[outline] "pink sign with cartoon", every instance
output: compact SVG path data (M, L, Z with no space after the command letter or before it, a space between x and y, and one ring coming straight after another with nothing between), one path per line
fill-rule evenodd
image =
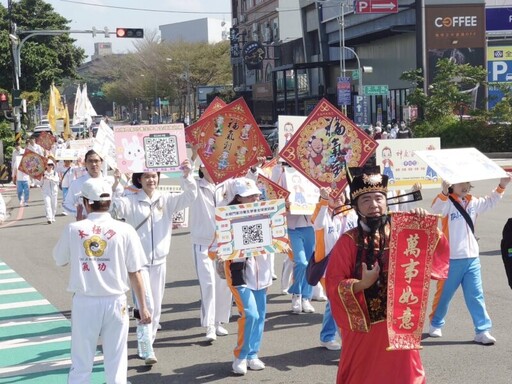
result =
M118 169L123 173L156 172L169 172L178 171L181 162L187 158L184 128L184 124L167 124L165 125L154 125L132 126L117 127L114 131L114 138L116 150L116 157Z

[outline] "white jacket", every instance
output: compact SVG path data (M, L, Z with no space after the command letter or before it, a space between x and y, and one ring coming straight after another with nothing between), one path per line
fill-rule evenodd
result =
M180 182L183 192L178 195L173 195L169 193L162 193L156 189L151 199L147 195L142 189L137 193L123 197L114 197L113 206L113 216L119 219L123 219L134 228L138 227L144 220L144 222L137 231L141 240L144 250L148 258L149 264L163 264L170 250L172 230L172 217L174 212L182 210L190 205L195 199L197 195L197 187L194 179L190 176L187 178L180 178Z
M60 180L58 175L56 171L49 172L45 171L44 174L42 181L41 188L44 195L50 196L54 196L58 194L58 185Z
M463 216L457 209L447 196L441 193L434 200L432 204L432 212L442 215L442 229L444 233L449 240L450 248L450 259L454 259L475 258L479 256L479 246L475 237ZM462 201L455 193L450 195L457 200L466 211L470 217L474 226L478 215L489 210L494 207L503 195L504 189L498 186L489 196L477 198L468 194Z
M226 263L226 277L229 286L231 280L230 276L229 265L231 263L236 263L245 261L244 278L245 284L242 286L252 290L260 290L268 287L272 285L271 261L269 253L258 256L234 260Z

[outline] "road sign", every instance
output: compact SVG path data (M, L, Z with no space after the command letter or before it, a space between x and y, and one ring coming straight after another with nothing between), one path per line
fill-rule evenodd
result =
M370 120L369 119L368 98L364 96L356 95L358 96L354 96L354 122L359 126L365 125L369 124Z
M355 14L381 13L398 13L398 0L355 0Z
M352 79L355 80L359 80L360 77L359 70L354 70L352 73Z
M363 87L363 94L366 96L388 95L389 92L388 85L367 85Z
M337 86L337 96L338 106L345 105L351 105L351 88L350 77L338 77Z

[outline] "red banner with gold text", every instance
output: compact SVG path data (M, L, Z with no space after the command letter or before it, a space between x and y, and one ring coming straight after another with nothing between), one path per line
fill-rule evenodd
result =
M389 259L388 282L387 324L389 340L388 350L402 350L421 349L420 345L423 327L427 309L432 265L435 249L439 238L437 226L439 216L433 215L427 215L423 217L409 213L393 213L391 223L391 233Z

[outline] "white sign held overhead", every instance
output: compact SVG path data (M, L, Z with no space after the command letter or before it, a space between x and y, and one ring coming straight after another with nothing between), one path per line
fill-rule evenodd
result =
M423 151L415 151L415 154L423 160L444 180L452 184L482 180L499 179L507 176L506 171L475 148L459 148L457 149L450 149Z

